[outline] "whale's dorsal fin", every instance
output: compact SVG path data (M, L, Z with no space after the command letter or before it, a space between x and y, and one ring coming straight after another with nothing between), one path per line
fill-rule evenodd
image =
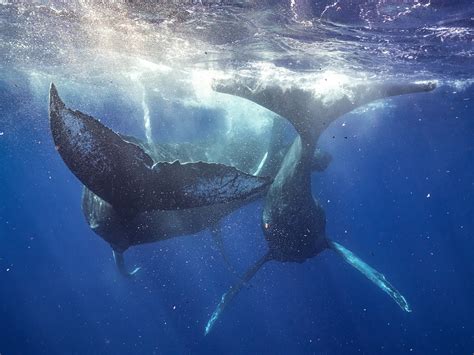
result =
M161 162L154 164L153 159L139 146L126 140L94 118L79 111L74 111L66 107L60 98L53 83L50 90L50 124L55 146L64 161L74 175L91 191L105 201L111 204L118 212L122 211L129 216L141 211L154 210L172 210L199 207L245 199L261 193L271 183L271 179L247 174L235 168L223 164L198 162L182 164L178 162L173 163Z
M322 132L337 118L363 105L379 99L406 94L431 91L437 86L434 82L407 83L391 82L372 82L355 84L345 87L341 94L330 98L322 93L317 94L313 90L296 87L286 87L276 84L261 85L253 78L237 78L229 80L218 80L213 83L213 89L218 92L238 96L254 102L274 112L290 121L301 136L310 134L312 138L317 140Z

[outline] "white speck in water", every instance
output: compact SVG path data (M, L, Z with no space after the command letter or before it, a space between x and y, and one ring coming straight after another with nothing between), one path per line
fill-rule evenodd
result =
M9 272L10 270L10 268L7 268L6 271Z
M174 310L176 310L176 305L175 305L171 308Z
M426 198L430 198L431 196L431 194L429 192L426 196Z
M4 134L4 132L2 131L0 131L0 136L3 136Z

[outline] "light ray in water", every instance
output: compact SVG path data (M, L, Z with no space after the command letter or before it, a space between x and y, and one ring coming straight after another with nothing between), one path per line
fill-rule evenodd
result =
M333 250L334 250L343 257L345 261L354 267L375 284L383 291L389 295L404 311L408 312L412 311L408 303L404 297L388 280L386 280L385 276L371 267L359 258L349 250L339 244L335 242L328 242Z
M143 112L143 124L147 143L151 146L153 145L152 132L151 127L150 110L147 101L147 95L146 88L141 79L142 75L138 73L134 73L131 77L138 87L141 97L141 104Z
M137 85L141 99L141 104L143 112L143 124L147 143L149 144L151 149L154 149L151 121L150 108L148 104L148 100L147 89L144 83L147 76L159 74L166 74L170 72L171 68L162 64L158 64L142 59L138 58L134 64L134 70L126 75Z
M143 117L145 133L147 141L151 146L153 142L152 136L151 125L150 114L150 110L148 105L147 100L146 90L143 84L141 84L142 92L142 101Z
M267 159L268 155L268 151L267 151L259 164L259 165L256 170L254 174L252 175L259 176L259 174L260 174L263 167Z

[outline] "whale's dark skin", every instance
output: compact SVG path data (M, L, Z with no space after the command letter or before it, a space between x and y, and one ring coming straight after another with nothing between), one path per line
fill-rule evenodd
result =
M298 136L287 153L278 173L266 196L262 220L263 231L269 247L269 253L273 260L284 262L290 261L301 262L316 255L327 247L327 243L325 239L325 230L326 220L324 210L313 198L311 191L311 165L313 158L314 144L312 139L304 141Z
M193 208L234 201L248 198L266 189L271 181L269 178L253 176L223 164L198 162L191 163L169 162L164 161L156 162L136 144L127 141L94 118L81 112L68 109L61 100L53 83L50 90L50 122L52 135L57 150L73 174L86 186L97 195L112 205L118 213L130 216L140 212L155 210L172 210Z
M126 217L116 212L112 205L103 200L85 187L82 196L82 209L87 222L93 231L109 243L114 252L115 258L120 271L127 276L129 275L124 266L122 254L130 247L136 245L155 242L179 236L196 234L204 230L209 229L228 265L232 268L223 251L219 225L220 220L229 214L247 204L264 196L266 190L256 194L250 198L223 204L173 211L156 210L142 212L130 217ZM236 144L231 144L233 149L223 156L213 151L217 149L222 150L222 146L226 142L201 142L197 144L186 143L176 144L155 144L151 146L133 137L124 136L125 139L138 145L155 160L173 160L196 161L208 159L217 156L227 164L232 164L240 170L250 173L259 165L254 152L262 153L267 149L266 159L260 170L262 175L275 174L275 166L281 164L284 154L290 148L287 144L273 138L276 134L272 134L268 149L259 146L248 150L249 144L242 149ZM312 170L321 171L327 167L331 159L328 154L316 150L312 162ZM279 119L274 125L279 131L283 128ZM258 141L252 146L259 145Z
M311 194L311 176L314 152L317 140L330 123L342 115L369 102L382 98L418 92L426 92L435 89L434 83L374 83L352 87L353 97L343 96L327 105L322 100L315 98L313 93L297 88L293 88L285 90L277 86L268 86L260 92L249 90L249 84L228 82L215 84L216 91L235 94L251 100L286 118L292 123L299 134L286 154L279 170L266 196L262 220L262 228L269 247L271 259L284 262L289 261L302 262L316 255L329 246L325 233L326 220L324 211Z
M122 253L134 245L154 242L183 235L191 235L209 228L218 245L222 245L218 226L221 219L242 206L262 197L265 193L270 181L267 174L275 175L288 145L275 138L271 139L268 150L258 138L235 141L224 138L198 144L183 143L179 144L147 144L133 137L117 134L92 117L65 107L55 87L51 84L50 97L50 113L51 129L57 150L70 169L85 185L82 198L82 208L87 222L93 231L110 244L119 270L126 276L133 274L126 270ZM330 162L329 155L317 151L315 155L313 165L316 170L324 169ZM284 131L281 122L275 122L272 137ZM264 152L268 158L261 162ZM182 165L177 161L191 162ZM259 177L253 176L258 171Z
M326 221L324 210L313 197L311 191L311 169L316 142L326 127L339 116L361 105L380 98L410 93L431 91L435 88L435 84L393 83L375 83L353 88L353 96L351 100L344 96L328 105L309 92L297 88L284 90L279 87L270 85L260 91L248 89L252 87L248 83L237 81L221 82L214 85L217 91L228 93L243 97L255 102L285 117L292 123L299 134L286 154L278 172L266 195L262 221L262 229L269 248L268 252L250 268L237 284L222 296L221 300L206 326L205 334L208 334L225 308L234 297L265 263L271 260L282 262L303 262L330 248L341 254L346 261L356 268L393 298L404 311L411 312L410 308L404 297L386 280L384 276L366 264L352 253L337 243L328 239L325 229Z
M129 218L122 216L116 212L112 205L103 200L85 187L82 198L82 207L84 215L91 229L109 243L115 252L122 253L132 246L160 241L179 236L195 234L209 228L215 228L221 219L234 211L258 198L263 197L264 192L254 196L250 199L246 199L223 204L186 209L177 211L169 210L156 210L141 212Z
M214 162L205 162L195 159L187 163L180 163L176 158L182 158L187 154L166 154L174 149L159 149L155 155L159 157L155 161L134 138L119 135L91 116L67 108L60 98L53 83L50 90L50 121L52 134L56 148L68 167L85 186L82 205L85 216L92 229L112 246L116 262L120 271L126 275L131 275L125 269L122 253L130 246L198 232L209 227L215 227L221 218L243 205L263 195L271 182L271 178L253 175L239 170L234 167ZM162 159L173 158L168 161Z

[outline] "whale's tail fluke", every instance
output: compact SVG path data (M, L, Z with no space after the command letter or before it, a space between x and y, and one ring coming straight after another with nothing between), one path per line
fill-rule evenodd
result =
M278 84L268 83L262 84L256 78L240 77L236 78L215 80L213 84L213 89L218 92L238 96L254 102L287 119L295 128L302 138L306 136L316 141L323 131L335 120L346 113L366 104L379 99L406 94L431 91L436 88L436 82L396 82L392 81L382 82L347 83L343 84L325 82L331 86L340 86L338 93L336 88L332 88L327 92L315 92L313 87L301 88L296 86L284 87Z
M251 267L250 267L237 283L234 285L222 296L220 301L210 318L205 328L205 335L209 334L213 327L215 323L219 318L222 313L227 306L239 292L252 278L265 263L271 259L270 253L268 253L260 259Z
M132 271L128 271L125 265L124 256L123 258L123 253L119 252L113 251L113 257L120 274L126 277L132 277L142 268L140 267L135 267Z
M126 140L93 117L80 112L67 108L59 96L55 86L51 84L49 114L52 134L57 151L71 171L86 187L121 213L129 216L139 212L153 210L173 210L200 207L246 199L262 193L271 182L270 178L252 176L233 167L222 164L198 162L193 163L167 162L155 162L141 147Z
M335 251L340 255L341 255L346 262L358 270L371 281L387 294L399 305L401 309L407 312L411 312L412 311L408 303L403 295L387 280L383 274L374 269L359 258L352 252L341 245L337 243L332 241L328 241L330 248Z

